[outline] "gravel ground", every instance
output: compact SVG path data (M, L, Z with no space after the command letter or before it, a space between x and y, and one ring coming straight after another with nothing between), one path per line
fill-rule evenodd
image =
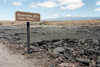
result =
M13 54L13 52L12 51L9 51L9 49L6 47L9 44L4 42L5 42L8 42L6 40L2 40L0 39L0 67L41 67L41 66L39 66L39 64L38 64L38 60L34 58L32 60L25 59L25 57L23 55L19 55L19 54ZM4 41L5 41L5 42Z

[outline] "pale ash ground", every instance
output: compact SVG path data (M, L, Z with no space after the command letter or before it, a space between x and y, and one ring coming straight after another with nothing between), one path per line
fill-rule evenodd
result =
M36 66L34 65L38 62L36 62L38 60L34 59L33 61L35 61L33 62L30 60L24 58L24 56L15 54L11 54L10 51L9 52L5 46L5 44L1 43L0 44L0 67L42 67L40 66Z

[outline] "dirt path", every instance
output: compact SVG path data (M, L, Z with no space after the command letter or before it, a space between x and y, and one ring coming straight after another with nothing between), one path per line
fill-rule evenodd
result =
M0 67L40 67L42 66L37 66L33 65L36 63L30 61L30 60L24 58L24 56L20 55L12 54L9 52L5 46L5 44L0 43ZM35 59L34 61L36 61Z

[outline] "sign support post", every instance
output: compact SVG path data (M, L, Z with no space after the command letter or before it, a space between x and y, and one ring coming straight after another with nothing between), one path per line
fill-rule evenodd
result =
M30 22L27 22L27 51L29 55L30 53Z

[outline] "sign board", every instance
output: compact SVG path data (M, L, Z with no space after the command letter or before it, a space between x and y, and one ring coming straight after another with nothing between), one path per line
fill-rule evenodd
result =
M31 21L36 22L40 22L40 14L36 13L23 12L17 11L16 14L16 21Z

